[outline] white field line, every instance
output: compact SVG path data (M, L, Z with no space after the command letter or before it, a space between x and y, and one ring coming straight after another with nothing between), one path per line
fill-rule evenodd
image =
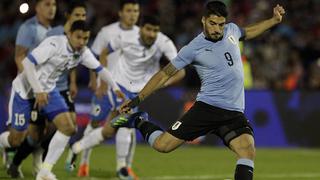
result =
M227 180L232 180L233 176L233 174L218 174L216 175L211 175L191 176L171 176L165 175L167 176L149 177L142 177L139 179L148 180L179 180L200 179L217 179L222 180L220 179ZM276 179L293 178L320 178L320 173L289 173L291 174L286 173L283 173L279 174L262 174L256 175L253 177L260 178Z
M153 177L139 177L140 180L193 180L197 179L202 180L232 180L233 178L233 174L219 174L215 175L211 175L191 176L174 176L168 175ZM256 175L253 177L258 178L278 179L284 180L287 180L291 178L319 178L320 180L320 173L278 173L276 174L262 174ZM84 178L81 180L101 180L106 178L100 178L90 177L88 178ZM74 177L76 178L66 178L69 180L78 180L79 178ZM108 178L108 180L118 180L118 178Z

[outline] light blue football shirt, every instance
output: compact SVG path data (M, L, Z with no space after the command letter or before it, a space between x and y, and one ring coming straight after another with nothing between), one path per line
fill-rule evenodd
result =
M18 45L28 48L28 53L32 51L33 49L39 45L42 40L46 37L46 33L51 29L51 27L47 28L40 24L36 17L36 16L33 17L25 21L20 27L17 34L16 41L16 45Z
M223 40L215 42L206 39L203 33L200 34L180 50L176 58L171 62L177 69L181 69L190 64L194 66L201 80L201 87L196 100L201 101L210 105L228 110L244 112L244 80L243 69L239 45L239 39L245 36L243 29L232 23L225 24Z
M69 71L67 71L62 74L61 75L56 83L56 86L59 91L63 91L68 90L69 87L68 86ZM47 33L47 37L51 36L64 35L64 27L62 25L58 25L60 26L57 26L53 28L49 31Z

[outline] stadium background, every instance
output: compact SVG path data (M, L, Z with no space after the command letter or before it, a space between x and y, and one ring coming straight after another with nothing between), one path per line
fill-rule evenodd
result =
M231 13L228 20L243 26L272 16L272 7L278 3L285 7L286 13L283 23L273 28L255 40L245 42L243 46L243 60L245 67L246 85L246 115L252 123L255 129L256 143L258 147L275 147L279 148L288 147L319 148L320 124L320 1L316 0L226 0ZM201 31L200 17L203 0L140 0L143 14L159 13L161 20L161 30L173 39L179 50ZM7 105L11 82L16 75L16 69L14 61L14 47L16 34L19 27L24 20L34 15L32 2L27 1L31 5L29 13L24 14L18 13L19 6L23 1L1 0L0 7L0 113L1 126L0 131L4 130L7 117ZM163 90L153 95L142 104L142 108L150 112L153 121L159 122L165 128L183 113L194 100L199 85L199 81L193 68L187 67L187 77L176 86ZM91 40L93 39L101 27L117 20L117 4L112 0L88 0L88 20L92 28ZM80 90L76 100L76 107L80 129L87 123L90 106L90 100L92 93L86 88L88 81L88 71L80 66L78 70L78 82ZM58 0L58 9L54 24L63 24L63 13L66 7L64 1ZM222 146L220 142L215 136L209 136L193 143ZM314 157L319 157L319 151L317 150ZM140 136L138 142L143 143Z

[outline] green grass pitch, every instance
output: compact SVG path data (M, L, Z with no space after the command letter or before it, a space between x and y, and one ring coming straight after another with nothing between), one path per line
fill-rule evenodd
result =
M137 145L133 168L136 173L141 179L150 180L154 179L163 180L195 180L199 179L218 180L229 180L233 179L233 173L235 166L235 156L231 151L226 148L187 145L180 148L173 152L166 154L162 154L152 150L149 146L143 145ZM259 149L257 151L257 157L255 163L255 180L320 180L320 149ZM59 179L64 180L74 180L78 179L87 180L117 179L115 175L115 149L114 145L103 145L94 149L91 159L90 174L91 178L78 178L75 172L69 173L64 170L64 161L67 153L65 153L53 170ZM30 156L23 164L23 171L26 179L34 179L31 172L32 164ZM0 179L9 179L3 166L0 171Z

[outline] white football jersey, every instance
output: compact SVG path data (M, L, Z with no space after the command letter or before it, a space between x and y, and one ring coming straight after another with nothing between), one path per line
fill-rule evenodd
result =
M133 26L133 28L128 30L121 28L120 23L121 22L116 22L109 25L102 27L102 28L97 35L91 47L92 52L97 56L99 56L104 48L107 48L107 46L111 39L112 39L119 36L124 32L129 33L134 32L138 32L139 30L140 29L136 26ZM112 68L114 63L116 63L120 53L119 51L115 51L114 53L108 55L108 68Z
M65 34L60 36L54 36L47 38L26 57L36 65L36 74L42 88L45 92L49 92L53 90L56 86L56 82L62 73L71 69L75 67L79 64L83 65L90 69L101 69L101 66L88 47L84 47L80 52L75 52L71 47ZM13 82L13 88L22 98L27 99L33 98L33 92L31 86L28 81L25 71L28 71L26 69L16 77Z
M173 60L177 55L177 50L175 46L171 40L167 36L160 32L158 33L157 38L153 45L151 47L147 47L142 44L140 38L140 32L135 33L125 33L111 40L108 46L110 51L115 51L120 50L120 56L117 62L113 68L109 69L110 70L114 80L121 85L131 92L139 92L151 78L154 74L160 70L160 65L159 61L164 54L169 61Z

